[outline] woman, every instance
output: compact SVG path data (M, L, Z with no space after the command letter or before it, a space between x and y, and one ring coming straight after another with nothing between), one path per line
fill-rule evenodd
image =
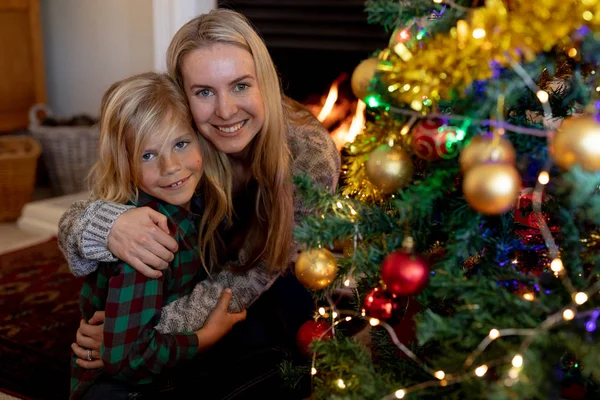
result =
M202 322L217 303L223 289L230 287L233 293L233 311L241 311L274 283L281 272L286 271L297 250L292 244L293 223L298 221L306 211L300 199L293 196L292 175L305 173L316 183L334 190L339 176L340 158L335 146L328 133L305 108L282 95L277 73L263 41L243 16L230 10L219 9L191 20L177 32L168 49L168 71L185 92L197 129L221 151L228 155L231 179L225 190L230 191L235 211L231 228L221 232L223 248L220 264L228 267L222 269L212 265L213 277L199 283L190 297L176 301L163 308L161 324L185 327L186 321ZM172 259L177 247L166 226L166 219L146 207L129 210L126 206L97 201L76 203L61 217L59 243L75 275L85 275L96 269L99 261L114 261L117 257L151 278L161 273L151 268L164 269ZM274 301L287 314L294 306L302 316L292 322L284 321L289 337L310 314L310 307L298 307L293 297L310 298L293 277L285 276L266 295L286 294ZM278 323L266 315L274 314L273 305L263 302L249 309L247 320L240 324L253 333L265 329L258 337L277 337L269 330ZM84 348L97 348L93 327L83 323L78 333L78 344ZM89 357L87 350L79 348L77 354L80 358L96 358L96 351Z

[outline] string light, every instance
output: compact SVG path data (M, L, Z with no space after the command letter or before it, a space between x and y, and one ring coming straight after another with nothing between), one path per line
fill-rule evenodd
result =
M352 320L352 317L350 316L348 316L344 319L348 322Z
M569 321L573 319L575 315L575 313L574 311L570 309L565 309L562 315L564 320Z
M321 316L325 315L326 310L325 309L324 307L320 307L318 311Z
M314 367L312 367L311 370L311 375L313 375L313 376L317 374L317 369Z
M538 182L543 185L549 184L548 183L550 179L549 175L547 171L543 171L539 174L538 178Z
M437 379L442 380L444 379L446 375L444 371L440 370L439 370L435 372L434 375Z
M350 280L348 279L347 278L344 282L344 286L349 287L350 285Z
M519 375L519 370L516 368L511 368L508 373L508 376L513 380L514 380L518 379Z
M556 259L553 259L550 266L552 271L556 272L557 273L561 272L564 268L562 261L558 258L554 258Z
M523 357L519 354L518 354L514 356L511 363L516 368L518 368L522 367L523 363Z
M333 311L335 312L332 312L332 316L334 319L337 318L338 315L337 312Z
M549 99L549 95L546 91L542 90L539 90L536 94L536 96L541 103L547 103Z
M481 377L483 377L486 373L488 369L487 365L484 364L476 368L475 371L476 376Z
M406 393L404 390L400 389L401 390L397 390L394 394L396 398L401 399L405 397Z
M576 304L581 305L588 301L588 296L586 293L582 292L579 292L574 295L574 300Z
M484 38L486 36L486 32L485 30L481 28L476 28L472 33L473 38L478 39Z
M370 325L373 326L377 326L380 322L379 320L375 318L371 318L369 321Z
M491 340L495 340L496 339L500 336L500 332L496 329L491 329L488 335Z
M342 209L343 207L342 203L338 201L336 204L337 208Z
M533 293L525 293L524 295L523 293L523 298L528 301L532 301L536 298L535 297Z
M338 387L345 390L346 386L343 380L342 379L338 379L337 382Z

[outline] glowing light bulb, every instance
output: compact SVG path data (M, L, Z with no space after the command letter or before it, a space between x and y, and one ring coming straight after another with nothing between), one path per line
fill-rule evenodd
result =
M320 307L318 311L321 316L322 314L322 317L325 313L326 312L324 307Z
M435 377L440 380L443 380L446 375L444 371L440 370L438 372L437 370L434 374Z
M311 375L316 375L317 373L317 369L313 367L311 369Z
M433 0L434 3L441 4L443 1L444 0Z
M369 321L370 325L373 326L377 326L380 322L379 320L375 318L371 318Z
M574 300L576 304L581 305L585 303L588 299L588 295L586 293L582 292L579 292L574 295Z
M337 318L338 315L337 312L334 311L332 314L332 316L334 319Z
M492 329L491 331L490 329L489 335L488 335L490 339L494 340L498 338L500 336L500 332L496 329Z
M575 315L574 311L570 309L566 309L563 313L563 319L567 321L571 320L573 319Z
M537 97L541 103L547 103L549 98L549 94L545 91L543 90L539 90L536 94Z
M484 364L476 368L475 371L476 376L481 377L485 375L488 369L487 365Z
M512 380L518 379L519 375L519 370L515 368L511 368L508 373L508 375Z
M549 182L550 178L548 173L547 171L543 171L539 174L538 178L538 182L543 185L545 185Z
M536 298L535 297L533 293L525 293L524 295L523 293L523 298L528 301L532 301Z
M562 271L564 268L563 264L561 259L557 258L556 258L554 259L553 259L550 266L552 271L557 272L557 273Z
M568 52L568 56L572 58L576 57L578 53L576 48L570 48Z
M349 285L350 287L350 280L348 279L347 278L344 282L344 286L348 287Z
M512 364L515 368L519 368L522 367L523 363L523 358L520 354L516 354L512 360Z
M405 135L409 133L410 129L411 128L407 125L404 125L401 130L400 133L401 135Z
M352 319L352 317L350 316L348 316L344 319L347 321L351 321Z
M396 398L400 399L404 398L406 394L405 390L401 389L399 390L398 390L393 394L397 397Z
M342 379L338 379L337 384L339 388L344 389L346 388L346 386L343 380Z
M336 204L337 208L342 209L343 207L342 203L338 201Z
M472 33L473 38L478 39L480 39L486 36L486 32L484 29L480 28L476 28Z

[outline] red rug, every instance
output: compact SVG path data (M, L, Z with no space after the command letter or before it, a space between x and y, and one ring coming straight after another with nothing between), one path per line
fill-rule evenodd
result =
M68 399L70 374L69 370L71 350L70 345L74 340L80 317L78 301L83 278L76 278L70 272L63 256L57 246L56 238L44 243L5 254L0 255L0 390L29 399Z

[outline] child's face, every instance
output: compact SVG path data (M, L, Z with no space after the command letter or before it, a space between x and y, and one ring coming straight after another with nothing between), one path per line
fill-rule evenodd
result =
M215 44L210 46L194 50L185 56L182 63L182 72L184 88L195 123L202 135L212 142L219 151L232 155L245 156L244 151L262 128L265 120L265 111L257 78L253 58L249 52L236 46L227 44Z
M141 180L139 188L150 195L171 204L184 207L189 209L190 201L202 176L203 170L203 162L198 139L195 133L190 129L175 135L166 145L161 135L152 135L145 146L140 160Z

